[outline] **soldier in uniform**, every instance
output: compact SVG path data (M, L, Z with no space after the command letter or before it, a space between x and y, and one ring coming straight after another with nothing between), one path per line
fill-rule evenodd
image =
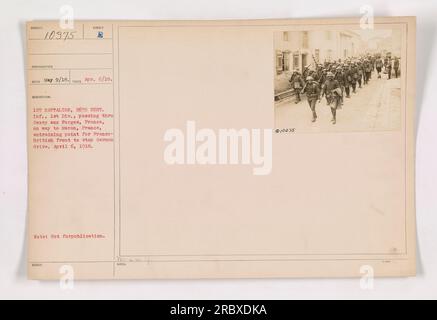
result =
M311 69L309 72L307 77L309 76L313 77L314 80L317 81L316 79L317 75L316 71Z
M301 101L300 96L300 92L304 85L304 82L299 72L298 71L294 71L289 81L290 82L295 95L295 102L296 104Z
M368 80L370 80L372 76L372 73L375 69L375 60L374 56L369 56L368 62L369 64L370 74Z
M312 122L315 122L317 118L316 109L316 102L321 99L320 98L320 86L318 82L316 82L312 76L308 76L306 79L306 83L304 87L301 92L306 94L308 103L310 108L312 112Z
M350 91L351 81L350 68L349 64L345 64L345 68L343 73L344 75L344 85L346 96L346 98L350 98Z
M345 80L345 76L342 70L342 68L341 66L337 66L335 74L334 79L338 81L341 90L341 94L339 107L340 109L343 104L344 90L345 86L344 84Z
M392 68L391 59L387 59L385 63L385 68L387 72L388 76L388 79L391 79L391 74Z
M368 60L365 62L364 69L365 79L365 83L366 85L371 77L371 73L373 68L372 66L372 62Z
M319 78L318 80L318 75L316 71L315 70L311 70L309 73L309 77L310 76L312 77L314 81L318 82Z
M363 66L361 62L359 62L356 64L357 76L357 82L359 86L360 89L362 86L363 70Z
M400 62L399 64L399 59L396 57L394 60L393 66L395 74L395 78L398 78L399 72L399 68Z
M323 85L323 84L326 80L327 69L326 71L326 69L322 69L321 73L319 77L319 84L322 85Z
M326 100L328 105L330 106L332 115L332 121L331 119L332 124L336 124L336 112L340 101L341 91L340 86L337 80L334 79L334 75L332 72L328 72L327 75L327 79L324 84L323 84L321 97L326 96Z
M302 78L303 80L307 78L308 76L310 71L311 71L309 67L311 66L308 65L306 66L305 67L302 73Z
M350 83L352 88L352 92L355 93L356 93L356 85L358 76L357 69L355 63L352 63L349 71L350 79Z
M381 58L378 58L375 63L376 70L378 75L378 78L381 78L381 73L383 65L383 62Z
M364 59L361 64L362 71L362 75L363 85L367 84L368 81L366 72L367 60L368 59Z

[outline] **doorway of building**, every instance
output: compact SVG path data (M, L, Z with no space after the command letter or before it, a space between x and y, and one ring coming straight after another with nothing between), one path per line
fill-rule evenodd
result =
M302 54L301 59L302 64L301 69L302 73L303 71L307 65L308 59L307 60L308 54L306 53L304 54Z

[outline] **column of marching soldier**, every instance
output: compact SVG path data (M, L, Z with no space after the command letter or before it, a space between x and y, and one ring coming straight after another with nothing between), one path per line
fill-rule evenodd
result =
M327 104L331 110L332 116L331 123L336 125L337 117L337 110L341 109L344 101L344 97L351 98L351 93L355 94L358 88L367 85L372 76L372 72L376 71L377 76L380 80L383 68L389 80L392 76L392 68L396 79L399 75L399 60L396 56L393 60L389 57L382 59L380 55L369 55L348 58L342 62L341 59L334 62L326 62L323 64L316 64L316 68L310 69L308 65L303 72L294 71L289 81L291 83L295 97L295 103L301 101L300 95L305 93L312 113L312 122L317 121L316 105L325 95Z

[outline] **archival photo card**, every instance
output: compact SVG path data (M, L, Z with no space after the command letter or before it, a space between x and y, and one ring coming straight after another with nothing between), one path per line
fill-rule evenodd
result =
M57 21L33 21L27 23L27 76L29 181L28 272L31 279L58 279L67 271L74 272L75 279L135 279L361 277L363 270L375 276L414 276L416 271L416 246L414 180L415 130L415 17L385 17L375 19L373 25L360 26L360 18L320 19L194 21L76 21L71 29L62 28Z

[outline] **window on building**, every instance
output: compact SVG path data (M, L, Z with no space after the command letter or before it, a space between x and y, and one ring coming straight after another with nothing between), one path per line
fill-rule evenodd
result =
M276 70L277 74L281 74L283 71L283 55L281 51L277 51L276 54Z
M332 35L331 31L327 30L329 31L326 31L326 40L331 40L332 39Z
M314 53L315 57L315 59L317 62L318 64L320 60L320 51L319 49L315 49Z
M302 34L302 48L307 49L309 45L308 32L309 31L303 31Z
M332 57L332 51L333 50L329 49L327 51L327 60L330 61L331 61Z
M293 54L293 70L295 70L299 68L299 53L297 52Z
M289 55L290 56L289 52L283 52L283 71L289 71L290 69L290 59Z
M289 33L287 32L283 32L283 41L289 41Z

